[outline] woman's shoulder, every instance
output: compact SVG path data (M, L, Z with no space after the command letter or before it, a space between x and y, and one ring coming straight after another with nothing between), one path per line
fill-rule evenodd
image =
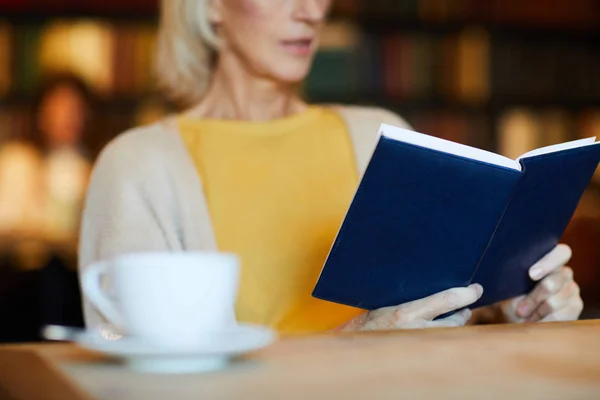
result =
M171 118L166 118L150 124L134 127L120 133L108 142L102 149L96 161L96 164L108 164L120 166L124 169L141 164L145 164L150 160L155 160L166 157L170 154L170 150L177 144L177 137L170 128L172 123Z
M409 123L400 115L388 109L380 107L372 106L342 105L333 106L346 121L350 129L365 131L372 131L376 134L381 124L387 124L406 129L412 129Z
M381 124L387 124L406 129L411 129L410 125L399 115L389 110L378 107L350 106L344 105L334 107L346 124L352 141L357 159L357 164L360 172L364 171L367 165L378 137Z
M135 185L141 185L145 186L153 182L157 183L166 174L173 173L181 165L182 155L181 142L171 125L173 121L167 118L148 125L138 126L127 130L117 135L103 147L95 161L92 170L92 184L96 186Z

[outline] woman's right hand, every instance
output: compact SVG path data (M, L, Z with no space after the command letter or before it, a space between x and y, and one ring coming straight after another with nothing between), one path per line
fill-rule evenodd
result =
M415 329L435 327L458 327L466 324L471 317L471 311L467 308L442 319L433 321L438 316L469 306L478 300L484 291L481 285L474 284L464 288L452 288L422 299L396 306L388 307L370 311L355 318L339 328L338 331L388 330L401 329Z

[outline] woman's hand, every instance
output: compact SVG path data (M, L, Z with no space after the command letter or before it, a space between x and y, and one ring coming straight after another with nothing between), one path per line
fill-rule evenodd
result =
M580 296L579 286L573 279L573 270L565 265L571 259L571 249L566 245L560 244L538 262L530 268L529 274L532 279L539 282L536 286L528 295L515 298L501 304L501 309L507 322L516 322L559 321L576 320L582 312L583 302Z
M436 317L468 306L476 301L481 297L483 290L480 285L475 284L465 288L453 288L422 299L396 306L373 310L359 316L337 329L339 331L378 330L408 329L438 327L455 327L465 325L471 316L471 311L467 308L448 317L434 321Z

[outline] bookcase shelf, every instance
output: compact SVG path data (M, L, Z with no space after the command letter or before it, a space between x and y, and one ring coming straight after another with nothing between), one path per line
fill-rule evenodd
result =
M568 41L575 40L582 40L586 42L595 43L600 39L600 29L596 27L583 27L573 26L572 28L523 26L518 24L512 24L492 23L474 19L457 21L429 22L411 19L405 19L399 20L389 16L360 16L354 17L334 12L328 20L333 21L352 21L360 26L365 32L383 34L418 31L433 34L447 34L459 32L467 27L479 27L485 29L495 36ZM45 12L41 11L27 12L3 12L0 20L4 19L15 25L26 24L44 24L58 19L65 20L77 20L86 19L124 23L139 22L157 24L158 16L156 11L139 12L115 11L75 11Z
M474 20L430 22L411 19L405 19L399 20L389 16L361 16L353 19L342 14L333 14L331 20L345 20L350 19L356 22L366 31L371 33L384 34L403 32L424 32L434 34L447 34L456 33L468 27L478 27L486 30L496 37L512 37L553 40L583 40L587 42L591 42L600 37L600 29L589 27L576 27L568 28L540 26L525 26L517 24L510 24L494 23L478 20Z
M114 22L120 22L127 23L134 22L157 23L158 17L155 12L141 13L119 12L97 12L63 11L59 13L32 12L30 13L17 12L7 13L3 14L1 18L9 20L11 24L19 25L26 24L44 24L58 19L63 20L100 20Z
M600 109L600 54L597 50L600 37L598 4L591 0L571 0L567 6L561 1L523 0L404 0L337 0L332 11L329 25L348 24L353 31L343 45L326 46L319 52L305 88L306 98L313 102L376 105L394 110L429 133L457 140L475 139L469 143L483 145L492 150L501 150L503 116L515 110L525 111L533 119L549 110L568 114L569 119L577 121L583 116ZM42 30L57 23L87 23L104 25L102 35L114 35L113 41L122 47L103 59L120 60L122 65L112 64L111 78L102 79L97 112L100 120L114 118L124 124L112 126L101 140L107 141L136 120L132 116L147 98L157 98L151 73L150 35L145 40L144 59L138 59L141 52L126 46L139 46L138 32L155 30L158 14L158 0L87 0L46 0L0 1L0 46L2 42L2 25L9 26L14 58L7 62L12 72L9 88L3 88L3 66L0 60L0 114L15 109L25 110L31 105L36 82L43 73L35 64L39 56ZM472 131L482 130L481 138L461 135L460 125ZM567 130L568 138L582 134L576 121ZM85 72L94 79L98 74L89 68ZM169 102L160 98L166 109L174 109ZM435 125L436 120L452 121Z
M79 0L0 0L0 8L4 13L1 15L16 16L32 14L45 14L49 16L59 16L67 14L74 15L82 14L115 15L129 13L134 17L141 15L149 15L157 13L159 0L87 0L83 1Z
M309 96L310 100L321 103L329 103L337 101L342 97L345 103L352 104L376 104L384 107L418 109L448 109L458 111L466 111L489 112L506 108L517 107L522 107L535 109L546 108L562 108L574 111L588 109L594 109L600 107L600 99L596 98L570 99L571 98L556 99L516 96L512 96L493 98L478 104L472 104L458 100L451 100L440 97L417 99L413 98L407 99L401 99L383 95L363 94L356 94L340 96L335 94L314 92Z

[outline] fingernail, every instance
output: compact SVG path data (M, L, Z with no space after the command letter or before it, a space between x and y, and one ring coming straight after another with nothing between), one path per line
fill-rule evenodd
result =
M464 309L463 312L463 316L467 322L468 321L469 321L472 315L472 311L469 309Z
M517 313L520 318L523 318L528 317L531 311L531 307L528 302L522 302L518 305L517 309Z
M545 279L543 283L543 284L548 292L553 293L556 288L556 282L550 277L549 279Z
M476 291L478 298L483 294L483 287L479 284L474 284L470 286L473 287Z
M543 269L540 265L536 265L530 269L530 277L535 280L537 280L541 278L543 273Z

